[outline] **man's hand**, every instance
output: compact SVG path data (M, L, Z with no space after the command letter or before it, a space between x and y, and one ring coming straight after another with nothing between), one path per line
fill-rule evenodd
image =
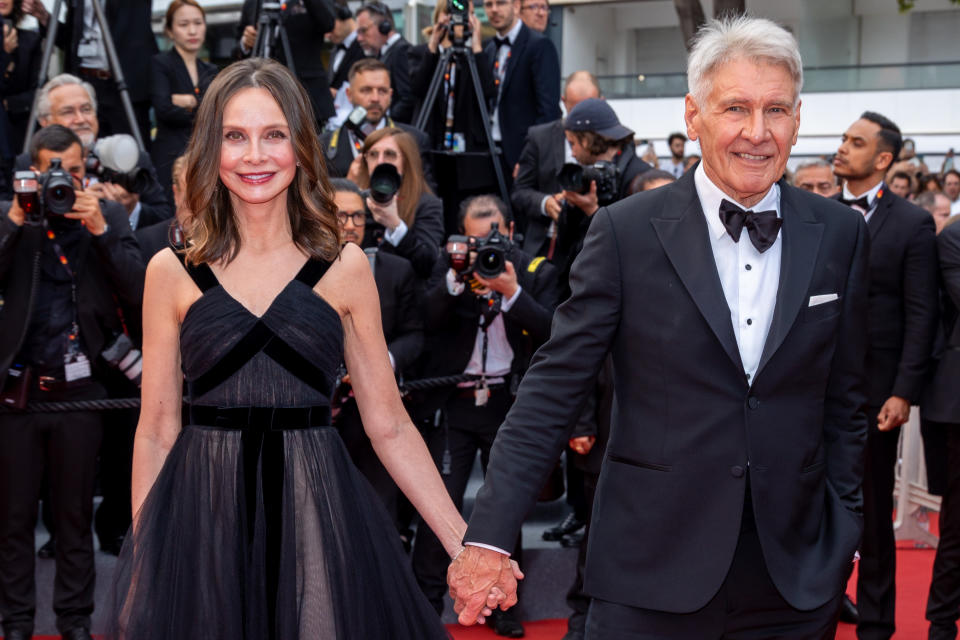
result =
M42 26L47 27L49 22L50 14L40 0L23 0L22 7L23 12L36 18Z
M563 198L569 203L579 208L588 216L592 216L599 208L597 193L597 186L595 181L591 181L589 193L582 194L571 191L563 191Z
M518 281L514 266L511 261L505 261L505 270L495 278L489 279L484 278L475 272L473 274L474 277L484 288L501 293L505 299L510 299L516 292L518 288Z
M7 213L7 217L15 224L18 226L22 226L25 221L25 216L24 212L20 207L16 198L14 198L10 207Z
M9 54L13 53L18 47L18 33L16 29L4 24L3 27L3 48L6 53Z
M73 210L63 216L67 218L80 220L88 231L95 236L101 236L106 230L106 222L101 211L99 201L99 196L91 190L81 191L76 191L76 199Z
M596 441L596 436L578 436L580 437L569 438L568 445L571 450L581 455L588 455Z
M247 25L244 29L241 39L241 47L245 50L252 50L256 42L257 30L255 26L251 25Z
M366 198L366 204L375 221L384 226L387 230L392 232L400 224L401 220L398 210L396 197L392 198L388 204L382 205L376 202L371 198Z
M910 410L910 402L902 397L892 396L883 404L878 416L878 429L881 431L889 431L907 422L909 418Z
M451 597L455 600L454 609L461 624L468 626L482 620L481 615L485 607L491 609L498 605L504 611L517 604L517 581L524 577L518 566L506 555L486 548L468 545L454 559L448 569L447 578Z
M197 107L197 102L196 97L192 94L171 94L171 100L175 106L183 108L192 111Z
M546 200L544 204L544 208L547 215L555 222L557 221L561 212L562 213L564 193L560 191L560 193L550 196Z
M139 201L139 195L130 193L122 186L107 182L101 182L90 186L88 189L99 197L108 200L114 201L122 205L128 213L128 215L132 213Z

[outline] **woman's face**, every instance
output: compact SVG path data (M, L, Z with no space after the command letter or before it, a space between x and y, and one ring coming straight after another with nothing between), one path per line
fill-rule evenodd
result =
M206 26L204 17L201 11L195 7L186 5L175 11L171 27L168 31L168 35L177 47L181 50L194 53L202 47L205 38ZM8 0L0 0L1 3Z
M397 169L398 173L402 176L404 171L402 154L394 136L386 136L368 150L365 155L368 172L372 173L376 166L380 164L386 163L394 165Z
M286 192L296 173L296 160L289 127L283 112L277 102L267 90L260 88L246 88L236 93L227 103L224 110L219 174L222 182L231 193L235 203L239 200L248 204L263 204L272 202L279 198L286 198Z
M11 15L13 11L14 0L0 0L0 17L7 17Z

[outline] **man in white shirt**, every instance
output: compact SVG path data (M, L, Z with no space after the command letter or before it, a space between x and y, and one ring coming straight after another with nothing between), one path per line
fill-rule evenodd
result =
M592 599L584 637L589 640L676 638L834 638L838 609L862 528L860 484L866 423L860 408L865 346L867 229L861 217L836 203L780 181L799 129L802 64L794 36L770 20L741 16L707 22L690 51L685 116L688 137L700 143L704 160L675 183L635 195L596 212L571 276L572 296L557 309L550 340L538 350L493 447L485 483L477 497L464 544L448 573L461 624L471 624L485 603L514 604L515 576L508 559L517 533L609 353L615 389L610 437L597 489L583 589Z

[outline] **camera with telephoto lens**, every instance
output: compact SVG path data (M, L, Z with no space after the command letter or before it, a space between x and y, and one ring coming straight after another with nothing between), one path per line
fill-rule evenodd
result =
M583 166L576 163L565 163L558 174L558 183L562 190L585 194L589 192L591 182L596 182L598 204L602 206L610 204L618 200L618 186L619 170L616 165L609 162L601 161L591 165Z
M369 197L381 205L388 205L398 191L402 183L402 179L397 169L394 165L387 163L381 163L375 167L370 176L369 184L369 188L361 192L364 198Z
M142 354L140 350L136 349L129 337L124 333L120 333L101 353L101 357L110 367L123 373L128 379L139 387L141 386L142 363Z
M88 155L86 161L86 174L95 176L102 182L109 182L122 187L127 191L134 194L140 194L149 187L151 181L149 171L141 167L137 167L140 153L139 147L134 138L127 134L117 134L97 140L93 148Z
M62 215L72 211L76 198L73 176L61 166L61 158L53 158L47 171L42 173L31 171L17 171L14 176L14 189L19 207L24 211L25 221L29 224L39 224L45 215Z
M458 275L461 280L465 280L472 272L485 279L494 279L506 270L506 254L511 245L510 239L500 233L498 222L492 222L491 231L487 236L480 238L462 235L453 235L448 238L446 246L450 266ZM475 252L476 256L471 266L470 258L470 252Z

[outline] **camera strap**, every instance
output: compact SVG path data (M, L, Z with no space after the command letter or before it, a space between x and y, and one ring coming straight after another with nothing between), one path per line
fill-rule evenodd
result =
M78 303L76 273L59 242L57 241L55 233L44 220L45 231L58 260L70 278L71 290L71 300L72 322L70 332L67 337L67 343L64 355L65 379L68 383L90 377L91 373L90 362L86 355L81 352L79 340Z
M477 383L475 391L476 406L485 406L489 397L489 389L486 378L486 368L488 356L488 345L489 341L488 330L491 324L500 313L502 300L502 295L496 292L493 295L481 303L487 306L481 313L480 326L482 333L481 358L481 376Z
M448 151L452 150L454 146L453 136L454 116L456 73L456 62L451 54L444 77L444 87L447 98L446 100L444 142L444 149Z

